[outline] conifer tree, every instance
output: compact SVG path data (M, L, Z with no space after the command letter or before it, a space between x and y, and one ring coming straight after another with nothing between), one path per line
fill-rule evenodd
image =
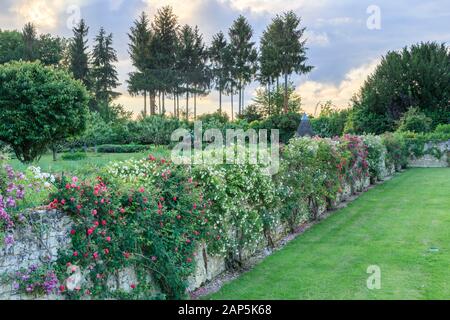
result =
M231 54L233 57L235 66L233 76L237 83L237 88L239 92L239 114L241 114L243 110L243 90L247 84L252 81L257 69L257 52L255 48L255 43L251 41L253 34L252 28L244 16L240 15L234 22L229 31Z
M93 87L98 111L107 113L103 116L109 121L109 106L113 99L121 94L113 90L119 86L118 77L118 73L114 64L114 63L118 62L116 50L112 47L113 39L112 33L107 35L103 27L102 27L96 37L92 55L93 60L92 63L92 69Z
M69 50L70 52L70 70L73 74L74 78L80 80L85 84L88 89L92 89L89 82L89 59L87 42L88 42L87 38L89 29L84 20L82 19L77 26L76 25L73 29L74 36L70 44Z

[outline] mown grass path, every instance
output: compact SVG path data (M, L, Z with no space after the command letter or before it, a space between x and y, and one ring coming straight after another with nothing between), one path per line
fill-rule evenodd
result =
M410 169L364 194L347 207L338 211L300 236L278 252L270 256L252 270L232 282L225 285L219 292L208 297L214 299L450 299L450 168L440 169ZM378 265L381 270L381 290L368 290L366 283L368 278L367 269L371 265Z

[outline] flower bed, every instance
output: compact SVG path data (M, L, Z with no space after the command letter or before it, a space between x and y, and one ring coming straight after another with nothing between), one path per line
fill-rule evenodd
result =
M185 297L187 289L194 289L226 268L239 268L256 250L272 246L282 234L292 232L302 223L318 219L322 213L355 192L362 191L370 179L374 182L388 175L392 166L400 170L406 163L408 149L401 135L387 135L382 137L368 136L361 137L348 135L335 139L306 138L294 139L283 149L279 174L272 177L265 175L262 167L248 164L236 165L219 164L188 167L150 156L146 159L113 163L104 168L96 180L86 180L64 176L57 178L50 196L50 208L66 212L74 226L64 231L70 242L60 250L56 260L34 270L20 270L13 280L17 290L27 294L57 294L70 299L90 298L101 299L109 298L140 299L158 298L177 299ZM45 188L54 178L34 168L22 176L7 166L4 181L16 181L10 187L7 182L1 193L9 196L2 203L8 218L2 218L2 229L9 234L20 219L10 197L19 204L25 198L21 192L30 186L19 181L40 181L39 186ZM127 281L119 281L125 272ZM54 274L59 281L56 286Z

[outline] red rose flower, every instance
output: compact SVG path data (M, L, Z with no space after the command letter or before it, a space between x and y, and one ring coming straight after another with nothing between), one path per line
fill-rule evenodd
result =
M70 232L71 235L75 235L76 233L76 231L72 229Z

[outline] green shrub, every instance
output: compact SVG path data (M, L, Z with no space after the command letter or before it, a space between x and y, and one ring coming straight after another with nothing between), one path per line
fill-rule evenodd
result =
M289 140L293 138L299 126L302 117L303 116L297 113L289 113L287 114L283 114L271 116L264 120L260 121L259 127L256 129L268 129L266 130L276 129L280 130L279 134L280 142L287 144Z
M410 108L407 112L406 111L400 120L399 123L398 131L403 132L409 132L407 131L418 133L425 133L430 131L433 120L427 116L417 108Z
M368 149L368 156L369 170L372 183L381 178L383 171L385 168L385 159L387 151L385 146L382 141L381 137L372 135L363 136L363 140L366 145Z
M29 163L38 158L46 152L48 148L71 136L79 134L85 129L89 97L86 88L79 82L73 79L71 75L63 70L44 66L39 62L13 62L0 65L0 139L10 145L18 159L23 162Z
M158 115L153 116L147 117L136 122L130 122L128 129L132 138L132 141L137 144L148 145L154 144L155 145L171 145L171 134L177 129L182 127L186 127L186 124L176 118L172 118Z
M66 153L61 156L61 159L67 161L77 161L87 159L87 153L83 152L77 152L69 153L71 152L67 153Z
M348 182L351 186L358 180L362 180L368 175L367 148L359 137L347 135L337 140L301 138L292 139L283 152L280 171L276 177L278 189L280 190L283 207L280 217L290 226L292 231L300 222L318 217L320 207L330 204L342 190L343 184Z
M149 147L144 145L101 145L97 147L97 152L102 153L137 153L145 151L149 149Z
M227 257L227 261L232 265L241 263L244 250L253 250L259 245L266 234L267 240L271 244L271 229L277 219L277 207L276 188L270 176L264 175L260 166L247 164L237 165L213 165L195 166L193 173L203 190L205 198L211 200L211 207L206 216L211 225L211 237L216 240L208 245L208 250L213 253L222 255Z
M409 154L408 147L405 140L404 136L400 133L386 133L381 136L382 142L386 148L387 152L386 157L386 163L387 167L393 166L397 169L404 168L407 166Z
M310 120L313 130L315 134L321 137L330 137L328 138L338 137L343 135L349 112L348 110L344 110L340 111L332 111L325 115L322 115L317 118L313 118Z

